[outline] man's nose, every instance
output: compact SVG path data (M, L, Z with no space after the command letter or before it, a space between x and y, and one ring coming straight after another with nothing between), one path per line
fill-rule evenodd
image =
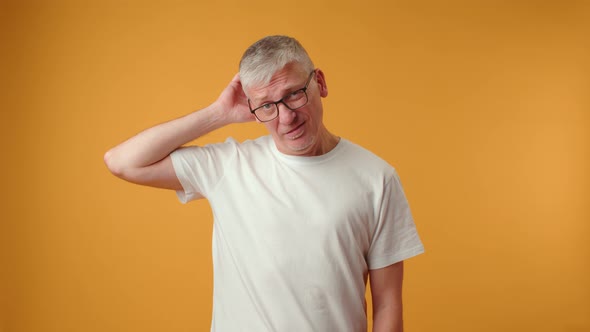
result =
M281 124L290 124L295 120L297 115L296 112L291 110L282 103L280 103L277 105L279 108L279 120Z

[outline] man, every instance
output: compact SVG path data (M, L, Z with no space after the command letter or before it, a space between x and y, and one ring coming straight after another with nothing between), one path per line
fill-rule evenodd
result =
M329 132L322 122L323 110L321 99L329 95L323 70L315 68L307 53L295 39L284 36L270 36L260 40L247 49L240 62L240 70L216 101L204 109L146 130L107 152L105 162L114 174L130 182L175 190L182 203L199 198L208 198L214 214L213 254L214 272L214 293L212 331L296 331L367 331L365 289L368 275L372 290L374 331L402 331L402 294L403 260L424 252L398 177L392 167L370 152ZM185 147L181 146L211 131L229 124L256 120L261 122L271 135L239 143L232 139L214 145Z

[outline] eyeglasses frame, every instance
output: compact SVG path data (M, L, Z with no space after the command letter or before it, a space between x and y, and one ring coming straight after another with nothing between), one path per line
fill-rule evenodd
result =
M260 122L267 122L271 121L275 119L279 116L280 111L278 105L280 103L282 104L290 110L293 111L297 109L301 108L308 104L309 98L307 94L307 90L313 76L316 71L315 69L311 71L304 87L291 92L287 94L282 98L276 102L272 102L266 103L252 110L249 97L247 101L250 111ZM298 107L294 108L289 107L283 100L290 95L298 92L301 91L305 94L306 102L302 105ZM276 108L276 115L272 118L267 120L263 120L259 119L255 112L259 109L269 104L273 104Z

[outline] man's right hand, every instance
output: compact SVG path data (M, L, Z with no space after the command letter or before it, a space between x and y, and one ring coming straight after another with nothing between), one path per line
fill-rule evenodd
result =
M239 74L236 74L226 88L225 88L216 101L212 106L216 108L226 120L229 123L235 123L248 122L256 120L255 116L250 111L245 93L243 92L243 88L240 79Z

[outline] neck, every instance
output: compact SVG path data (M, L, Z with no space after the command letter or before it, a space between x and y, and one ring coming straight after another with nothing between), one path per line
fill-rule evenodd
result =
M323 130L321 130L314 148L309 155L313 156L317 156L325 154L329 152L334 148L335 148L341 138L331 133L324 127Z

